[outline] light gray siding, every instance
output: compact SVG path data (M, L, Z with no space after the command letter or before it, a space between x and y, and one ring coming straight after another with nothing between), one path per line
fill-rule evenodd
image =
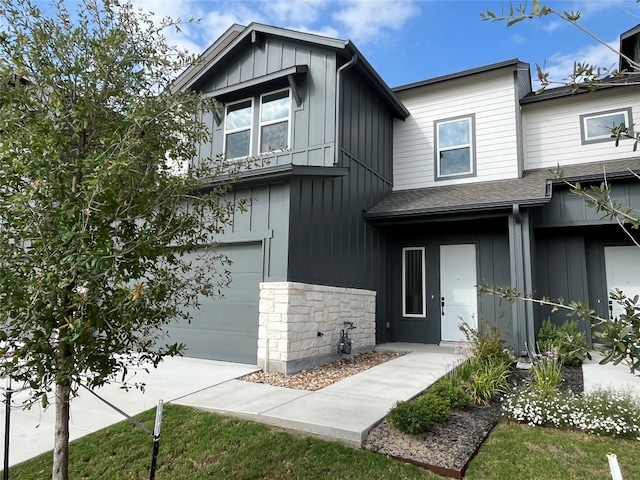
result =
M550 168L567 165L636 157L637 153L632 150L633 140L622 140L616 149L614 141L595 143L583 145L581 140L580 115L589 114L623 108L631 107L635 124L640 117L640 105L637 98L640 89L637 85L611 89L568 97L551 101L541 101L522 105L525 139L525 169Z
M285 151L278 151L262 156L269 165L277 165L291 163L298 165L332 166L334 153L333 146L335 132L336 54L331 51L305 44L293 42L277 38L265 37L261 43L252 45L241 54L220 65L215 74L203 90L216 97L216 89L238 86L239 90L237 94L227 94L223 100L229 101L247 98L254 98L254 124L258 121L259 95L289 86L284 78L276 86L270 85L247 90L242 88L242 82L255 79L297 65L306 65L308 69L307 73L298 75L297 80L302 102L299 106L292 100L291 127L291 143ZM224 140L224 120L219 126L211 115L204 119L213 133L213 143L200 150L200 159L222 154ZM258 156L257 127L254 125L253 150L251 155Z
M516 117L519 113L516 100L516 84L512 70L505 69L476 76L452 80L448 82L420 87L397 93L411 114L405 122L396 119L394 126L394 190L400 190L513 178L518 178L518 150ZM435 141L434 122L452 118L475 115L475 153L476 175L471 177L435 180Z
M245 212L237 210L234 215L231 224L217 240L224 245L230 245L249 242L257 242L264 243L264 281L285 281L287 273L289 226L287 213L290 207L289 187L287 183L267 184L235 189L232 195L237 199L243 198L250 199Z

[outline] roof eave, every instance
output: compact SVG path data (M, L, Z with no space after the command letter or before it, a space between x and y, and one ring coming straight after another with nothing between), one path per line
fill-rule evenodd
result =
M510 68L514 69L521 68L525 68L529 69L529 65L516 58L510 60L483 66L433 78L395 87L391 90L395 93L412 89L444 82L452 80L488 72L494 71L505 68Z
M401 211L367 212L363 214L364 218L372 220L426 216L432 216L444 214L474 212L481 211L502 210L500 209L510 210L515 205L527 207L541 206L549 202L551 197L541 197L543 198L523 199L516 199L507 201L491 202L461 205L454 205L438 207L416 209Z
M233 24L208 48L199 56L195 63L186 68L173 82L170 88L173 94L187 88L208 70L207 65L219 55L222 50L223 50L247 28L239 24Z

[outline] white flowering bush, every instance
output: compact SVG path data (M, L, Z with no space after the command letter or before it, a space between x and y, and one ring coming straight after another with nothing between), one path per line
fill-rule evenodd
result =
M549 391L518 389L504 397L502 406L503 414L510 419L533 426L550 426L577 429L591 434L622 437L640 440L640 403L637 397L628 392L624 392L600 389L583 395L577 395L571 392Z

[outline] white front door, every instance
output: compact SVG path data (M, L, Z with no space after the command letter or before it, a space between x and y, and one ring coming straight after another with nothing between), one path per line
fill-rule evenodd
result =
M463 321L473 328L477 328L477 301L476 248L475 244L460 244L456 245L440 245L440 284L441 296L440 300L441 322L441 341L464 341L465 337L458 327Z
M633 246L604 247L605 266L607 289L608 294L613 290L618 289L622 291L628 298L632 298L636 295L640 295L640 248ZM611 318L615 318L624 312L621 306L616 303L609 300L609 314Z

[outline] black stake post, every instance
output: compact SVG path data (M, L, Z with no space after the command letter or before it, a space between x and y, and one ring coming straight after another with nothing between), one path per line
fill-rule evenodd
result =
M157 461L158 451L159 453L160 434L162 417L163 404L163 400L159 400L156 412L156 416L154 429L153 436L154 441L153 444L153 449L151 466L150 473L150 480L155 480L155 473Z
M12 392L11 385L11 380L9 377L7 380L7 388L5 392L5 425L4 448L4 457L3 476L3 480L9 480L9 452L10 430L11 397Z

